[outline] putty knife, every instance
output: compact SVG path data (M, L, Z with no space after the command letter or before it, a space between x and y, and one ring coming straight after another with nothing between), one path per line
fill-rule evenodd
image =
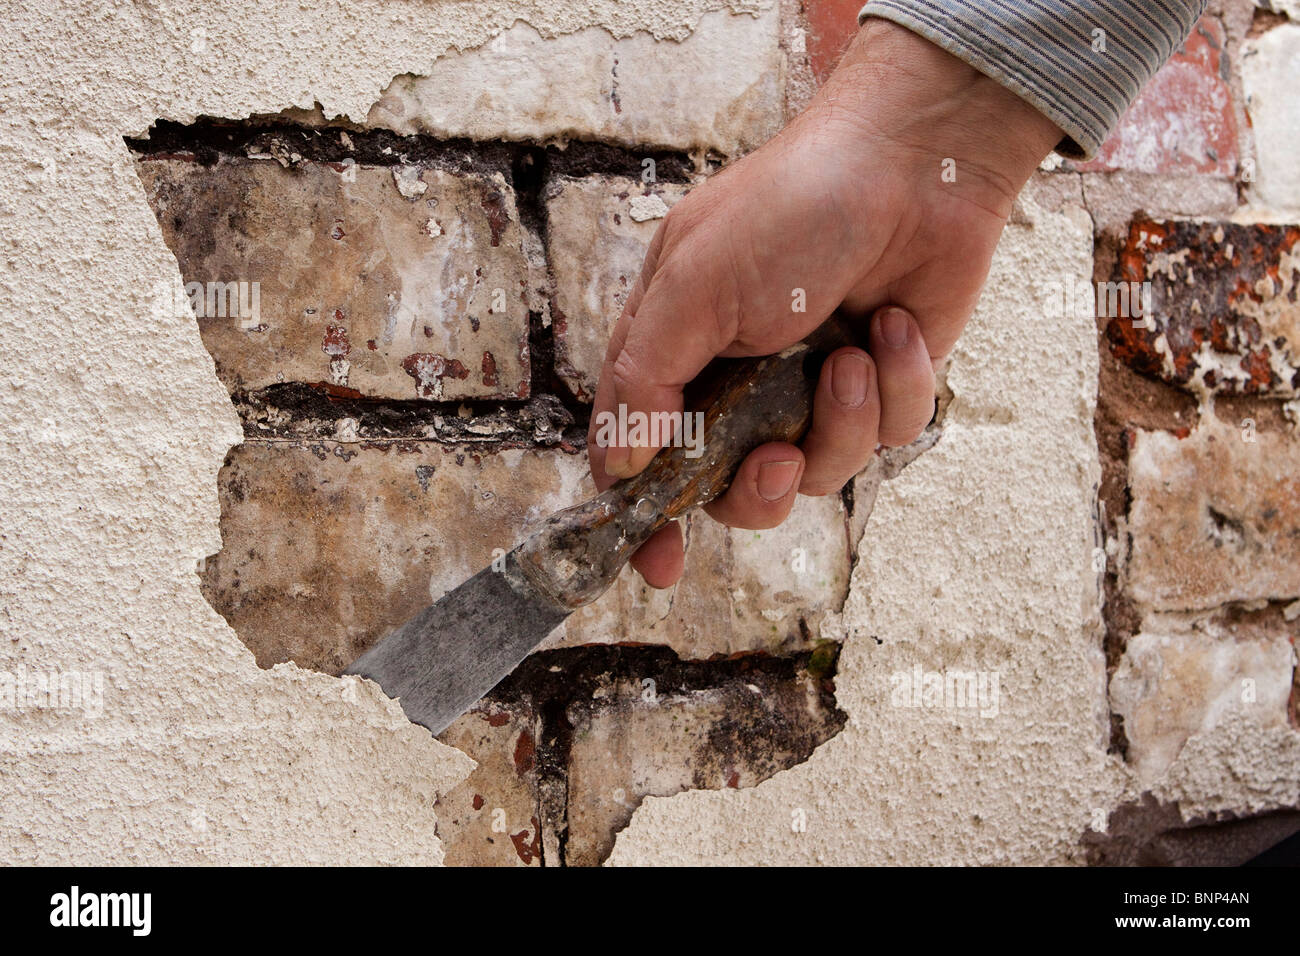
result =
M662 526L722 494L745 456L758 445L772 441L799 442L810 424L813 398L822 362L833 349L857 343L844 319L835 315L805 340L773 356L715 360L686 389L686 411L704 413L703 454L692 459L681 446L665 448L636 476L618 482L597 497L551 516L524 542L389 634L344 671L376 681L389 696L397 698L409 719L437 734L472 706L506 676L574 610L597 599L609 587L633 552Z

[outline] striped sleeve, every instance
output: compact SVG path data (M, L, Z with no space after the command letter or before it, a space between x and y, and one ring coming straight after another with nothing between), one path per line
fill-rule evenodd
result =
M1068 134L1056 150L1075 159L1092 157L1142 86L1181 45L1206 6L1207 0L869 0L858 16L860 22L871 16L890 20L934 42L1025 98Z

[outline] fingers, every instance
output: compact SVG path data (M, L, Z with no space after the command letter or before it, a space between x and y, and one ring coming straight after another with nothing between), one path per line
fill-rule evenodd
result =
M795 502L805 466L804 454L798 447L785 443L768 443L752 451L741 464L727 491L705 507L706 513L719 522L734 527L759 530L775 527L788 516Z
M823 495L837 491L866 465L878 444L897 446L913 441L931 420L934 407L934 370L917 322L906 310L887 306L872 317L869 334L871 353L852 347L835 350L823 365L814 397L813 422L801 448L778 442L759 447L744 460L726 493L704 508L712 518L732 527L759 530L775 527L788 517L798 494ZM673 382L675 405L666 410L681 410L680 388L698 369L676 383L671 360L643 366L649 371L639 380L602 373L594 409L612 409L622 400L633 411L637 399L662 402L666 396L654 392L660 382ZM640 548L630 563L650 585L659 588L671 586L681 576L684 560L681 531L675 523L663 529ZM608 352L606 370L628 356L641 319L625 312L615 329ZM589 442L595 480L602 490L615 481L608 450ZM701 369L717 350L710 347L700 363ZM657 449L630 449L645 454L646 463ZM638 470L645 464L628 458Z
M603 370L599 378L594 398L587 436L587 450L593 479L599 491L603 491L618 479L605 469L607 449L597 440L598 426L602 413L616 412L612 377ZM631 298L627 307L615 326L607 351L606 366L610 361L609 355L617 355L621 350L626 337L630 321Z
M678 522L674 521L654 534L638 549L629 562L633 567L652 588L665 588L672 586L682 574L684 563L683 536Z
M905 310L895 307L888 307L878 311L871 320L869 337L870 349L877 372L880 407L878 440L880 444L892 447L907 444L917 437L934 415L934 371L930 356L915 319Z
M634 314L626 311L611 342L601 374L596 406L601 411L615 414L625 405L628 420L661 412L679 413L682 409L682 388L731 342L735 331L726 329L726 321L713 316L709 297L701 295L714 285L687 254L660 260ZM633 476L644 468L660 447L648 442L634 446L614 445L604 448L603 470L618 478ZM607 380L611 390L601 396Z
M875 363L866 352L855 348L843 348L831 353L823 365L814 399L812 424L801 445L807 462L799 490L804 495L825 495L837 491L866 465L877 444L881 408Z

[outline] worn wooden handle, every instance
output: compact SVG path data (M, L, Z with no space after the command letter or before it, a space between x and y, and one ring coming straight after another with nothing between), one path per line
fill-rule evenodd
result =
M520 566L531 585L563 608L576 608L591 602L607 589L633 552L661 527L710 501L726 490L744 458L759 445L775 441L798 443L811 422L813 397L824 358L837 347L858 344L847 322L837 314L800 343L777 354L751 358L714 360L686 390L686 412L703 412L703 441L694 449L683 446L663 448L640 474L618 482L590 501L554 514L517 551Z

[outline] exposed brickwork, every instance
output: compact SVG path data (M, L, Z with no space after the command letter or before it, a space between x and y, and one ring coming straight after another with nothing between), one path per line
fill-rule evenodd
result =
M335 675L391 629L492 561L496 549L509 550L543 517L594 493L583 456L547 449L514 449L407 439L344 441L333 439L249 441L232 450L220 479L224 549L206 562L204 592L266 666L288 661ZM803 499L792 519L779 528L761 532L728 530L705 518L691 519L686 579L670 592L653 592L629 569L599 601L578 611L550 638L547 646L631 642L669 646L686 659L707 659L757 651L781 655L811 649L821 615L840 606L847 591L849 567L846 514L840 498Z
M1300 393L1300 253L1296 249L1300 226L1242 225L1227 223L1160 222L1140 218L1132 223L1112 277L1119 283L1150 283L1154 314L1150 317L1112 317L1105 331L1117 356L1140 373L1195 390L1290 398Z
M203 591L266 667L287 661L335 675L394 626L518 542L538 519L594 492L585 464L584 431L605 339L660 219L699 174L678 155L655 150L640 154L596 144L561 149L429 141L425 137L276 126L165 128L137 143L142 179L186 278L239 276L262 281L262 320L279 331L271 348L230 317L199 320L246 431L220 474L223 550L204 564ZM542 652L441 736L480 763L469 780L438 800L439 830L450 863L458 865L598 864L642 797L694 787L749 786L804 758L841 725L830 683L837 645L818 646L817 622L844 601L850 569L850 508L835 496L801 500L790 522L764 533L725 529L701 515L687 522L688 574L672 592L655 592L628 569L607 596L574 614L543 647L623 644L628 646ZM428 353L369 346L371 331L404 286L430 270L453 290L473 287L474 269L515 276L512 307L493 329L469 296L418 296L408 309L416 326L461 322ZM348 322L318 321L299 304L333 294L347 305ZM469 364L483 342L509 334L513 365L497 357ZM403 265L382 282L375 264L396 257ZM362 336L373 363L361 371L353 362ZM620 745L630 717L637 720L636 748ZM424 216L437 208L450 214L431 234ZM463 239L440 254L435 240L456 235ZM659 696L623 698L659 686Z
M530 521L574 502L580 494L581 464L566 465L569 455L528 450L489 452L469 446L402 440L387 442L247 442L232 450L221 478L223 551L207 562L204 591L266 667L288 660L329 673L338 673L388 631L492 561L494 549L511 549Z
M438 832L444 846L447 866L511 865L516 866L543 866L538 799L539 772L535 749L541 723L526 700L504 703L494 700L482 702L448 727L441 736L442 741L463 751L479 763L467 780L437 800Z
M751 787L784 768L801 762L840 726L829 689L805 669L798 672L794 681L755 667L708 687L675 687L638 674L616 676L599 689L598 706L572 708L573 740L570 758L567 861L578 866L600 863L613 847L613 835L624 827L645 795L667 796L682 790Z
M642 261L662 217L688 189L685 185L618 177L556 177L549 183L545 194L551 267L555 280L555 299L552 313L557 345L558 372L578 397L589 402L594 396L609 334L640 273Z
M683 790L752 786L803 759L842 728L845 717L835 706L833 678L837 645L830 644L818 651L783 658L751 654L709 663L682 661L666 649L647 647L588 647L542 652L533 656L492 692L479 710L499 722L531 709L540 714L533 756L497 773L509 782L535 776L545 865L594 865L606 859L616 835L646 795L669 795ZM486 840L474 817L466 837L472 845ZM514 758L520 757L519 737L505 730Z
M1111 748L1151 784L1176 765L1181 753L1218 733L1221 722L1244 719L1259 727L1284 727L1294 703L1296 625L1282 614L1294 585L1285 571L1296 532L1290 527L1289 478L1300 464L1291 436L1297 384L1297 319L1294 221L1265 208L1260 225L1237 211L1263 173L1243 132L1240 70L1245 66L1264 79L1284 68L1275 48L1267 62L1241 43L1246 31L1265 32L1249 4L1217 5L1133 107L1093 164L1063 164L1083 171L1083 191L1097 230L1096 281L1100 286L1101 373L1096 425L1103 472L1099 494L1107 668L1111 676ZM1295 826L1225 818L1183 822L1175 806L1158 812L1132 806L1113 815L1108 833L1087 832L1082 841L1094 863L1238 862ZM1118 315L1106 293L1119 283L1151 282L1153 316ZM1279 141L1276 83L1262 99L1269 143ZM1272 160L1273 183L1287 173ZM1169 809L1180 819L1172 826L1160 816Z
M1283 727L1287 722L1294 654L1289 640L1268 628L1228 627L1216 623L1193 629L1172 620L1155 623L1129 641L1124 659L1111 682L1112 705L1123 717L1131 745L1127 757L1145 784L1154 784L1167 771L1191 736L1210 728L1225 712L1240 708L1261 725Z
M1162 432L1139 432L1133 440L1129 466L1132 501L1129 518L1132 547L1129 587L1142 604L1163 610L1211 609L1226 603L1300 598L1300 447L1300 441L1289 433L1256 432L1253 421L1241 427L1226 426L1214 419L1203 419L1201 425L1186 437Z

